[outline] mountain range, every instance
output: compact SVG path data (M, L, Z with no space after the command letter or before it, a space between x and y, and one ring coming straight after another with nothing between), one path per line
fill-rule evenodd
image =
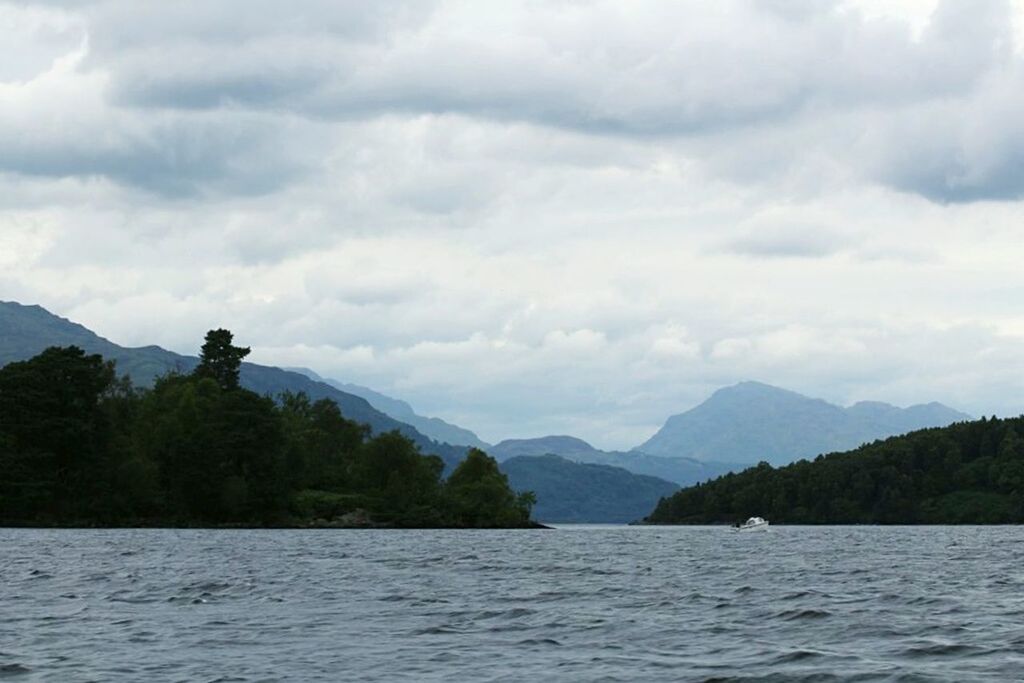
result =
M77 346L89 353L95 353L116 362L118 374L129 376L137 386L151 386L156 378L169 372L190 372L198 363L197 357L178 354L155 346L131 348L119 346L78 324L57 316L39 306L27 306L12 302L0 302L0 365L30 358L51 346ZM461 460L465 453L464 448L434 441L414 428L376 409L363 398L340 390L326 383L316 381L300 373L251 363L242 363L240 375L241 385L260 394L277 395L286 391L306 393L313 401L325 398L335 401L346 417L369 426L374 434L397 430L412 440L425 452L440 455L449 468Z
M845 408L762 383L744 382L719 390L696 408L671 417L652 438L630 451L603 451L572 435L507 440L491 446L469 430L436 418L420 416L409 404L362 386L323 378L310 369L291 370L243 362L241 385L262 394L277 395L285 391L304 392L312 399L333 399L346 417L368 425L375 434L398 429L426 452L442 456L449 470L465 456L466 447L479 447L497 459L516 488L534 490L538 495L538 509L552 521L629 521L631 513L675 488L709 480L763 460L778 465L821 454L851 449L868 442L926 427L939 427L971 418L938 402L902 408L879 402L861 402ZM157 377L170 372L190 372L199 360L154 346L130 348L120 346L79 325L35 306L0 301L0 365L32 357L48 347L73 345L116 362L119 373L129 375L138 386L150 386Z
M512 463L503 463L503 468L516 490L534 490L538 496L536 518L558 521L625 522L641 518L665 495L669 495L679 487L672 483L638 475L621 468L588 466L561 459L556 463L544 458L518 458ZM408 404L359 386L324 379L309 369L294 371L243 362L240 377L242 385L259 393L277 395L284 391L304 392L313 399L328 398L337 402L346 417L368 425L374 433L398 430L413 440L425 452L441 455L449 469L463 459L467 445L490 447L472 433L434 418L425 418L416 414ZM0 301L0 366L33 357L48 347L73 345L116 362L118 373L128 375L138 386L151 386L155 379L169 372L190 372L198 362L197 357L178 354L155 346L132 348L120 346L98 335L81 325L52 314L41 307ZM414 422L428 425L432 434L446 440L432 439L397 416L411 417ZM352 387L363 395L345 390L341 387ZM377 409L369 399L384 409Z
M718 390L707 400L689 411L669 417L664 426L653 436L634 450L651 455L667 457L687 457L702 461L722 461L749 465L764 460L776 466L826 453L848 450L872 441L924 428L944 426L973 418L936 402L900 408L881 402L862 402L846 408L763 383L748 381Z
M556 455L570 461L623 468L634 473L655 477L684 486L711 479L731 471L742 469L742 465L717 462L703 462L691 458L654 456L638 452L604 451L597 449L585 441L571 436L549 436L532 439L512 439L503 441L489 449L488 453L501 463L517 457L528 456Z
M363 398L376 409L403 423L413 426L421 433L436 441L457 446L475 447L487 451L491 446L483 441L472 431L450 423L436 417L428 417L417 414L410 404L405 401L391 397L361 385L341 382L331 379L322 377L309 368L286 368L305 375L316 381L325 383L341 391Z

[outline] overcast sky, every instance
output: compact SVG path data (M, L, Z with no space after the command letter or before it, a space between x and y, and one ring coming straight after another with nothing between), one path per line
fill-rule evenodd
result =
M123 345L152 344L194 354L207 328L225 326L265 364L308 366L323 375L368 386L496 439L570 433L607 448L630 448L720 386L752 378L845 404L872 398L902 405L937 400L974 414L1020 414L1024 403L1024 2L976 0L552 2L365 2L252 0L173 2L67 0L0 3L0 299L38 303Z

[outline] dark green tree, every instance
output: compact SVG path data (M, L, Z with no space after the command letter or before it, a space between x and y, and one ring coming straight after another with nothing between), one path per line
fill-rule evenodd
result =
M44 515L53 517L102 514L106 501L104 494L109 480L106 460L111 432L109 422L101 407L101 397L114 380L113 364L106 362L98 355L88 355L81 349L73 346L64 348L51 347L30 360L8 364L0 369L0 437L3 461L0 465L4 516L10 518Z
M155 462L159 469L161 486L165 493L168 512L187 521L254 521L273 518L283 512L286 503L287 483L283 458L284 440L280 417L272 400L242 389L226 391L210 378L173 376L158 381L153 390L145 397L136 426L136 440L142 462Z
M441 481L445 463L436 455L423 455L412 441L398 432L370 436L369 428L346 419L332 400L311 401L304 394L284 394L278 402L238 386L239 367L248 350L233 346L230 332L216 329L208 334L199 367L191 375L171 374L158 379L152 389L140 392L127 379L115 380L114 364L74 347L48 349L37 357L0 368L0 524L190 525L349 524L353 519L404 527L431 526L513 527L528 524L532 494L515 495L494 461L481 451L472 451L448 483Z
M471 448L466 457L453 471L446 484L446 488L457 524L466 527L513 527L528 524L531 508L535 501L533 494L528 492L518 495L509 486L506 475L501 472L496 461L479 449Z
M403 526L416 526L425 516L429 519L422 523L437 524L437 519L430 519L438 509L440 479L444 466L443 461L435 456L423 456L414 443L396 430L370 439L359 449L354 469L354 482L358 488L376 500L377 509Z
M331 490L339 490L351 485L351 470L356 453L368 435L368 428L343 417L336 403L326 398L312 403L305 394L287 392L279 397L280 407L286 438L285 454L286 474L290 486L296 490L320 488Z
M225 329L218 329L207 332L200 354L200 362L194 373L196 376L212 378L222 389L231 390L238 388L241 362L250 352L250 347L239 347L233 345L233 334Z

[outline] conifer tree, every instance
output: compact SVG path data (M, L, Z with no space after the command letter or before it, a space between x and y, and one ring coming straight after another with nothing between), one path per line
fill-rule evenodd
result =
M241 362L250 352L250 347L239 347L232 344L233 334L225 329L217 329L208 331L205 337L205 342L201 348L200 363L194 374L198 376L212 378L225 390L237 389L239 385L239 374Z

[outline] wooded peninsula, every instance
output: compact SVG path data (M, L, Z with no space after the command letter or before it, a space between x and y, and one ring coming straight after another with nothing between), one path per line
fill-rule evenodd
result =
M1024 423L1024 418L1000 419L991 418L926 429L868 444L852 451L821 456L777 468L763 462L753 468L682 490L662 500L645 522L655 524L730 523L756 515L768 518L773 523L814 524L991 524L1024 522Z
M239 387L239 367L250 349L234 346L231 332L215 329L207 334L198 366L191 374L167 374L150 389L135 388L126 376L118 379L114 363L75 347L51 347L33 358L0 367L0 526L349 526L507 528L531 526L532 493L515 494L491 457L473 448L445 480L442 458L421 453L415 444L397 432L371 435L369 428L346 419L331 399L312 401L304 394L286 393L273 399Z

